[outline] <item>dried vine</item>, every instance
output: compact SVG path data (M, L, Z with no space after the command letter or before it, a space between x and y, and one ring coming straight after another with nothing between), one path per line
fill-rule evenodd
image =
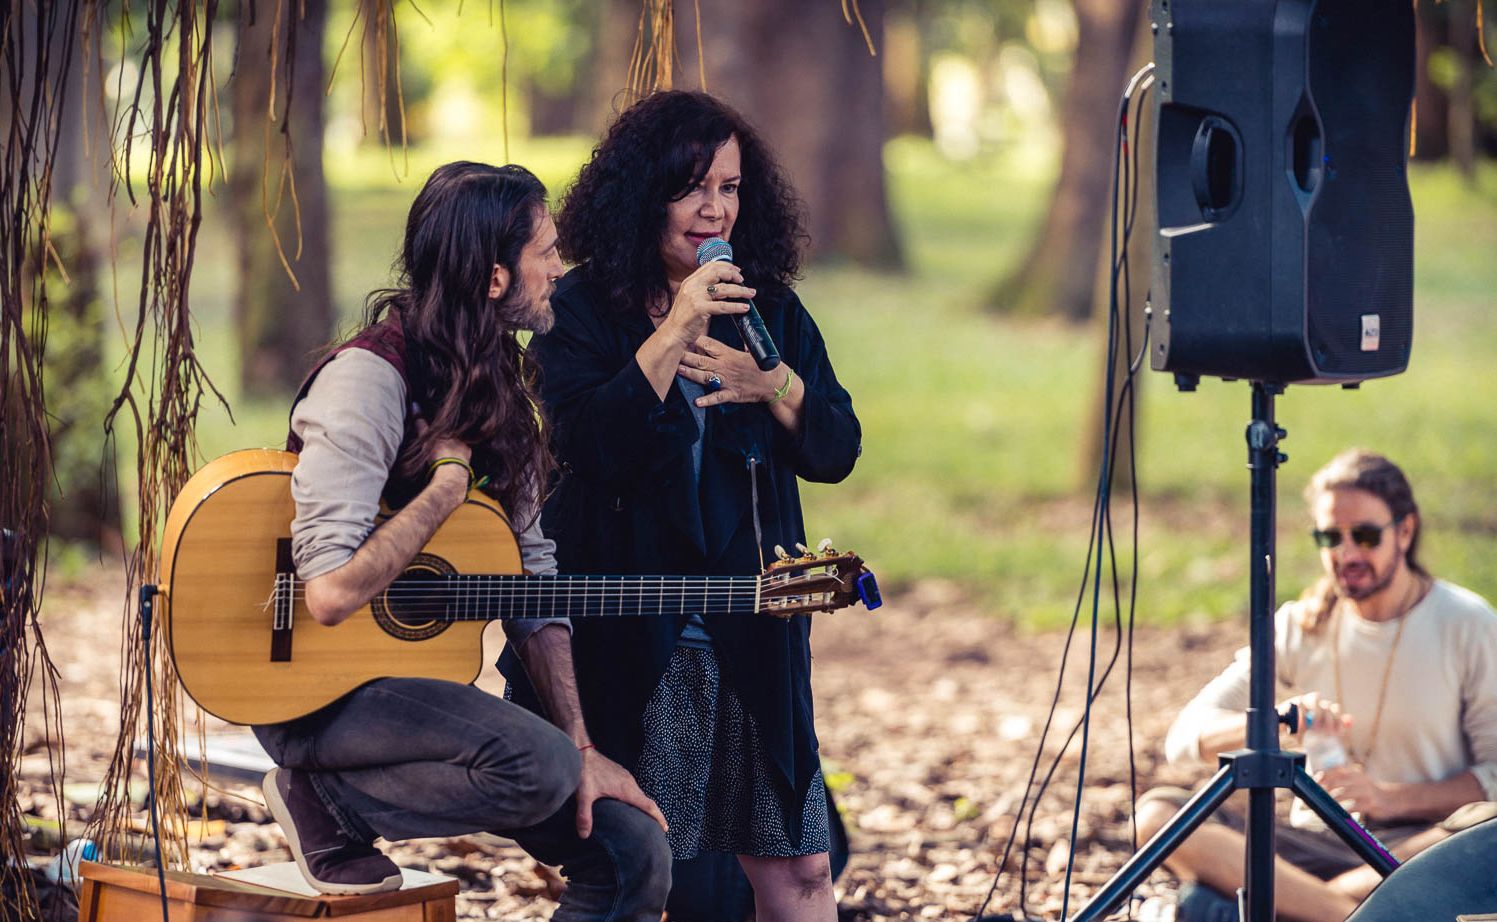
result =
M5 712L0 734L0 857L1 907L6 918L38 918L42 910L26 864L8 858L22 855L27 826L19 802L19 762L28 744L25 731L33 682L41 697L41 726L31 726L33 741L47 750L53 794L60 794L64 769L58 672L49 656L38 619L45 570L47 525L46 486L51 472L51 448L45 408L43 375L50 273L61 268L51 241L50 198L79 15L78 1L64 4L0 4L0 124L3 129L3 169L0 173L0 367L0 501L0 711ZM59 797L56 815L65 816Z
M658 90L672 89L674 66L676 62L674 0L642 0L640 17L625 84L625 106ZM838 0L845 23L859 29L871 56L877 56L876 46L866 25L858 0ZM708 87L703 50L700 0L693 0L700 87L705 91Z
M670 89L673 84L673 66L676 55L674 37L674 0L642 0L641 11L636 39L632 53L626 80L626 100L632 102L657 90Z
M361 84L368 88L370 79L374 81L376 107L378 114L376 125L377 135L390 150L391 164L397 179L402 178L402 171L395 168L392 132L386 101L393 89L397 103L397 115L401 150L404 158L404 172L409 172L409 154L407 140L406 110L400 71L399 35L392 0L358 0L352 21L329 74L329 94L339 66L353 36L362 23L361 46L373 53L361 56ZM361 117L365 136L369 130L368 113L361 106ZM374 65L371 73L366 60L372 56Z
M135 590L156 578L157 554L155 538L167 507L190 473L194 453L193 428L203 397L208 391L223 400L194 355L188 293L202 211L204 152L209 150L213 87L211 68L216 0L149 0L145 6L139 82L118 116L114 136L125 139L109 194L115 204L122 190L133 206L141 202L146 206L142 276L124 383L104 423L110 438L120 423L133 426L138 445L139 527L137 546L129 561L121 676L121 730L90 828L105 857L139 861L139 839L131 836L129 783L136 764L135 743L144 741L143 712L146 667L154 670L157 771L149 786L163 821L163 853L168 864L186 864L186 811L178 742L182 720L182 698L161 630L153 631L148 660ZM136 140L149 138L144 175L144 194L138 202L131 167Z

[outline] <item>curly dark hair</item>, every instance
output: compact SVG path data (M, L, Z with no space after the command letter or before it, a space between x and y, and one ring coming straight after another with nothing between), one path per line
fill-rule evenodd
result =
M681 199L706 176L718 148L735 136L741 149L742 177L739 212L732 233L736 261L750 284L760 287L772 282L787 286L798 278L803 250L808 238L803 226L802 205L767 145L739 114L716 98L702 92L664 91L649 95L623 112L613 123L561 203L556 219L562 257L580 266L586 277L601 289L614 309L626 312L646 309L668 296L666 270L660 253L668 203Z
M517 339L519 316L532 293L519 284L521 252L534 235L546 207L546 187L525 168L453 161L436 169L411 204L399 266L398 288L372 292L366 301L365 324L372 325L391 315L402 327L413 382L422 391L411 395L423 409L428 428L403 449L396 468L407 477L424 477L430 445L439 438L456 438L473 446L473 467L491 478L484 491L501 502L515 521L539 514L536 491L547 482L555 463L545 436L536 369ZM497 303L487 297L494 264L506 266L515 282Z

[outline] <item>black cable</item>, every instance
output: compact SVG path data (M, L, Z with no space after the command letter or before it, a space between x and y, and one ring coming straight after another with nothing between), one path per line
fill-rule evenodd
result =
M1109 297L1108 348L1104 394L1105 408L1102 462L1097 494L1102 516L1092 537L1098 548L1097 565L1092 575L1092 609L1090 658L1088 668L1088 695L1083 709L1079 762L1066 870L1062 892L1061 918L1068 916L1071 882L1074 868L1089 752L1091 711L1101 685L1095 681L1098 631L1101 613L1102 547L1107 547L1111 567L1118 640L1121 644L1121 617L1116 556L1111 524L1111 492L1116 449L1116 435L1125 407L1132 409L1132 400L1115 400L1119 336L1124 337L1125 356L1131 354L1131 329L1118 296L1118 281L1128 279L1126 257L1127 235L1119 232L1119 196L1129 199L1133 181L1127 150L1127 119L1134 91L1152 76L1152 63L1136 73L1122 96L1119 109L1110 222L1112 260ZM1124 390L1130 398L1133 393L1133 368L1130 360ZM1121 213L1131 232L1130 201L1126 201ZM1117 655L1117 648L1102 681L1109 675Z
M1130 591L1127 620L1127 651L1124 686L1125 715L1129 766L1130 841L1133 852L1138 850L1136 806L1138 778L1132 703L1133 660L1139 565L1139 494L1137 464L1137 423L1136 406L1137 390L1133 382L1147 353L1152 312L1146 298L1143 335L1138 352L1129 364L1126 387L1127 412L1131 421L1128 431L1129 474L1131 525ZM1121 250L1114 271L1121 267L1126 351L1132 353L1132 327L1128 320L1132 314L1131 269L1127 257L1139 203L1138 194L1140 143L1145 106L1153 81L1152 74L1140 85L1133 130L1134 134L1131 150L1131 182L1125 182L1124 224Z
M147 724L147 748L148 770L147 798L151 821L163 922L170 922L170 908L168 902L163 855L159 829L156 787L154 724L151 642L151 630L154 612L154 598L157 592L156 585L145 584L140 587L140 604L145 661Z
M1135 407L1133 382L1147 348L1148 320L1139 354L1133 356L1131 330L1120 318L1117 288L1120 276L1127 280L1126 248L1136 213L1137 176L1128 163L1127 116L1135 91L1152 83L1153 64L1148 64L1133 76L1120 100L1111 210L1111 289L1109 301L1102 465L1094 500L1089 542L1083 573L1064 647L1055 691L1012 828L1005 843L993 883L972 920L980 919L996 892L1016 840L1020 823L1028 809L1020 882L1020 912L1027 915L1028 860L1033 844L1033 825L1038 806L1076 733L1081 731L1083 740L1062 912L1068 907L1070 879L1073 867L1088 746L1091 707L1116 664L1122 640L1121 601L1110 516L1111 480L1117 447L1114 436L1125 408L1131 420ZM1086 598L1088 578L1092 585L1093 612L1087 698L1082 718L1072 728L1036 790L1036 780L1063 689L1065 672L1081 610ZM1110 550L1117 640L1107 666L1097 675L1097 638L1104 545ZM1131 697L1132 628L1137 595L1138 519L1136 464L1130 464L1133 508L1133 564L1128 623L1128 687ZM1124 356L1130 356L1123 388L1116 388L1119 327L1124 327ZM1136 768L1133 761L1130 696L1129 707L1130 776L1136 789ZM1124 198L1121 269L1119 239L1119 194ZM1136 462L1134 427L1129 425L1129 461ZM1131 297L1125 294L1124 307L1131 306Z

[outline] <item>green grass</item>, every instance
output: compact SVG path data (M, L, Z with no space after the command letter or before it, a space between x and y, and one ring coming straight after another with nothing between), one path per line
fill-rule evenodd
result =
M1043 206L1043 177L1031 173L981 189L983 178L950 168L918 176L891 157L900 216L909 241L940 240L938 253L913 245L913 273L900 281L843 273L814 272L804 286L865 425L865 457L846 485L808 489L814 526L858 547L891 583L935 575L956 580L981 595L994 610L1036 627L1068 620L1083 565L1091 494L1081 490L1080 442L1100 389L1101 325L1079 328L997 317L974 310L975 299L1022 251L1025 229ZM1497 169L1488 166L1473 189L1446 170L1415 170L1412 182L1417 216L1416 345L1409 372L1353 390L1294 387L1279 401L1278 417L1290 434L1280 481L1281 598L1291 596L1316 573L1299 494L1312 471L1339 449L1356 443L1386 452L1409 470L1427 515L1427 560L1443 575L1497 596L1497 515L1482 501L1497 485L1497 442L1489 400L1497 393L1497 371L1486 357L1497 343ZM1235 615L1247 609L1248 483L1243 428L1251 410L1248 385L1206 380L1195 394L1178 394L1165 376L1146 373L1140 387L1141 552L1140 617L1154 623ZM1126 528L1126 502L1118 508L1118 526Z
M997 614L1037 628L1068 620L1083 565L1092 502L1080 471L1080 445L1099 391L1102 328L1004 317L980 310L981 297L1019 260L1044 207L1054 159L1041 150L958 165L941 160L926 143L902 139L889 145L887 161L910 271L899 276L840 266L813 267L799 288L820 324L864 426L864 456L843 485L805 487L811 538L829 535L864 555L889 587L933 577L953 581ZM1351 390L1293 387L1278 403L1291 460L1280 473L1281 597L1293 595L1316 572L1299 493L1311 472L1338 449L1355 443L1385 451L1408 469L1427 515L1427 558L1438 573L1497 598L1497 515L1489 500L1497 491L1497 369L1490 360L1497 334L1497 167L1487 165L1473 188L1443 169L1416 169L1412 181L1416 213L1416 347L1408 373ZM1153 624L1238 615L1247 605L1248 479L1242 430L1250 411L1248 386L1207 380L1195 394L1178 394L1164 375L1144 374L1140 407L1141 555L1140 618ZM335 285L340 316L351 325L367 290L386 283L408 203L426 172L449 152L413 151L410 178L397 185L382 154L362 155L330 166L335 190ZM209 217L193 289L202 359L235 403L236 427L220 411L205 412L198 430L204 455L281 440L286 407L239 401L227 317L233 281L224 224ZM588 140L566 139L516 145L514 153L559 193L588 151ZM1121 505L1117 525L1126 531L1126 505Z

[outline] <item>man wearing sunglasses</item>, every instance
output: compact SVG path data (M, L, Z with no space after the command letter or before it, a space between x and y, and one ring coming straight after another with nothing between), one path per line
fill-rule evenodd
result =
M1276 663L1283 707L1296 702L1302 713L1301 731L1333 735L1345 762L1319 770L1311 766L1321 784L1402 860L1492 812L1491 805L1467 806L1497 800L1497 613L1477 594L1433 577L1418 559L1422 521L1410 486L1401 469L1380 455L1354 448L1337 456L1313 476L1305 494L1312 521L1311 538L1324 568L1320 581L1276 614ZM1281 917L1303 920L1343 920L1380 880L1313 813L1296 801L1288 824L1276 832L1276 902ZM1167 865L1184 880L1179 918L1184 922L1237 919L1234 891L1242 885L1243 812L1221 809L1176 851ZM1244 746L1250 660L1246 649L1190 702L1172 725L1165 745L1174 764L1213 763L1217 753ZM1139 836L1152 836L1189 795L1180 789L1159 789L1139 799ZM1285 748L1304 749L1305 739L1299 733L1282 741Z

